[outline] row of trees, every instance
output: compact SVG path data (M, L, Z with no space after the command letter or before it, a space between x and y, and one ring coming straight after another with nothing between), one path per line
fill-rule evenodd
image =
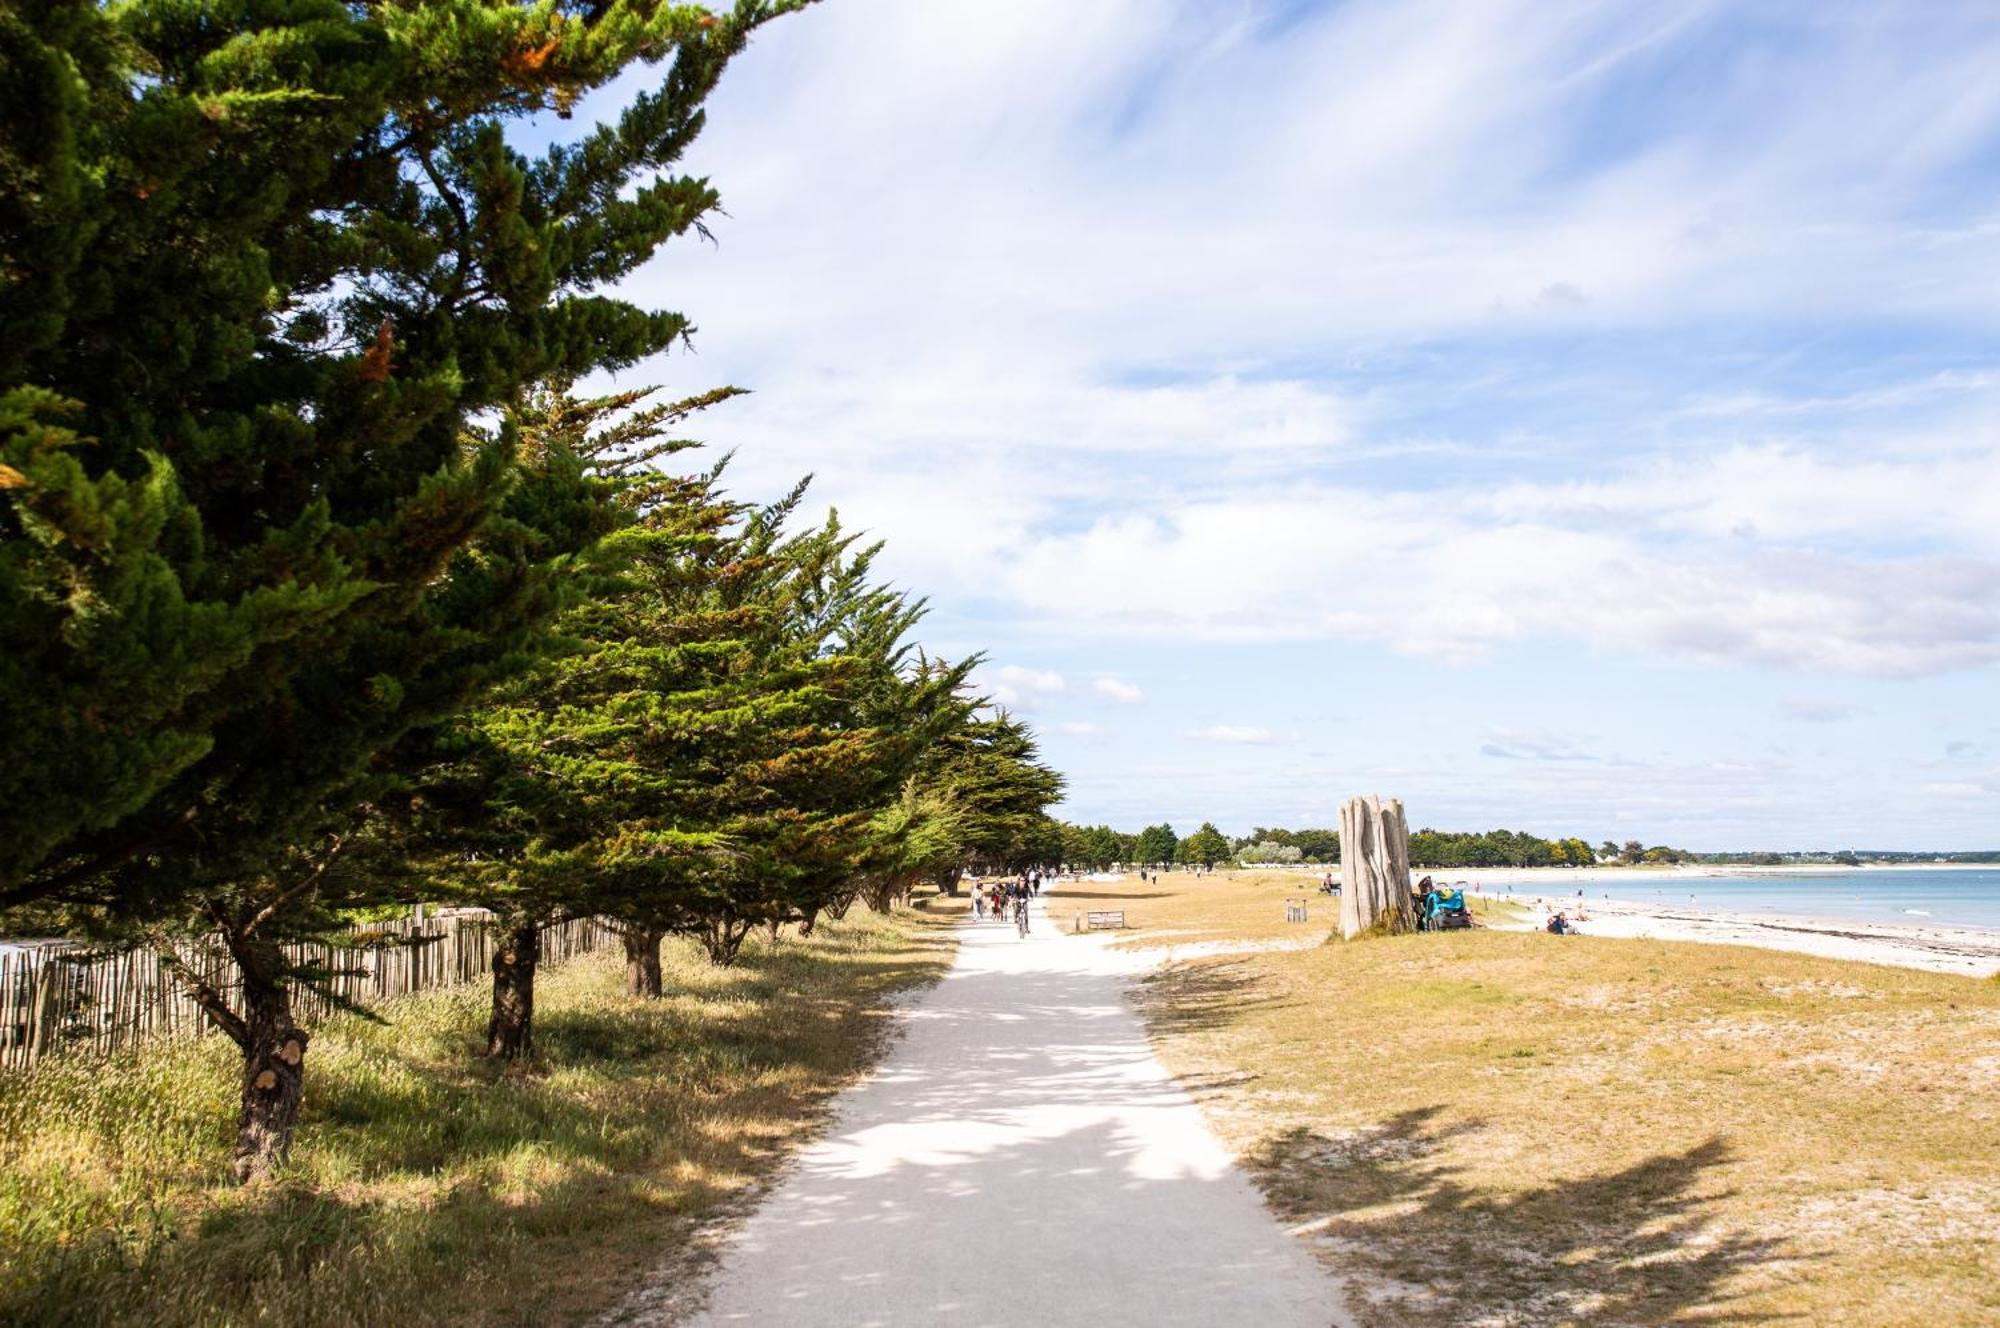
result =
M1204 822L1196 832L1182 839L1168 823L1150 826L1136 834L1121 833L1105 825L1089 827L1058 823L1060 853L1059 860L1072 868L1099 870L1116 865L1151 866L1184 865L1210 867L1229 858L1236 846L1210 822Z
M237 1174L255 1180L284 1157L299 1106L310 1034L293 1017L293 993L327 978L288 959L288 942L336 935L356 913L421 900L485 905L500 919L488 1048L501 1057L531 1052L538 927L566 915L607 915L625 932L634 990L658 993L661 937L693 934L726 963L755 926L811 928L859 901L884 908L926 876L954 883L964 864L1047 861L1060 785L1022 726L966 694L967 662L930 660L909 642L924 605L881 583L870 547L832 521L801 524L802 487L769 506L730 499L719 474L664 475L686 419L732 390L665 405L638 393L579 399L568 384L673 348L691 324L602 293L717 207L710 183L671 169L703 126L703 101L758 27L804 0L740 0L726 11L618 0L583 7L424 0L384 8L320 0L249 0L223 10L156 1L34 0L0 19L0 661L0 902L12 924L156 946L243 1054ZM573 105L637 64L663 70L617 119L531 158L508 145L510 122ZM219 942L233 962L233 991L209 987L192 955Z
M1083 827L1065 824L1060 828L1064 862L1099 869L1113 864L1160 865L1185 864L1210 866L1229 859L1244 864L1339 863L1341 838L1336 830L1257 827L1248 835L1231 840L1206 821L1197 833L1181 840L1169 824L1150 826L1136 835L1120 833L1107 826ZM1425 828L1410 835L1411 866L1436 868L1588 866L1602 862L1632 866L1695 861L1695 855L1668 847L1606 841L1597 850L1581 838L1549 839L1518 831L1446 832Z
M1587 842L1576 838L1552 840L1529 834L1501 829L1485 832L1442 832L1426 828L1410 834L1409 859L1412 866L1450 868L1487 867L1589 866L1596 862L1596 855Z
M1627 865L1667 865L1689 863L1701 860L1699 856L1688 851L1661 845L1647 846L1636 840L1625 841L1622 845L1606 839L1597 850L1597 860L1608 864Z

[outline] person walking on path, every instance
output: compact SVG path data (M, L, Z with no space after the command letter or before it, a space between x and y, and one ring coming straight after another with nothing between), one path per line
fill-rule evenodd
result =
M1295 1238L1267 1207L1188 1093L1155 1056L1131 995L1144 964L1108 937L1064 935L1053 926L1009 944L996 930L962 926L950 976L916 993L896 1014L899 1030L879 1068L840 1096L824 1129L802 1147L752 1214L728 1235L687 1328L984 1328L1097 1328L1244 1325L1256 1328L1353 1328L1339 1284L1315 1263L1312 1237ZM1083 1257L1038 1258L1024 1269L1015 1244L1025 1237L1030 1252L1084 1250ZM660 1318L636 1309L623 1323Z

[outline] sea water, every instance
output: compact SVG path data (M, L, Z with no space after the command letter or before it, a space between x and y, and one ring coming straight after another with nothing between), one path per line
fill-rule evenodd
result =
M1688 905L1700 909L1885 923L2000 928L2000 869L1867 869L1863 868L1790 873L1749 873L1738 875L1649 877L1636 872L1631 877L1580 883L1586 901L1603 898L1649 905ZM1553 880L1512 887L1515 895L1575 896ZM1505 895L1508 887L1487 885L1487 892Z

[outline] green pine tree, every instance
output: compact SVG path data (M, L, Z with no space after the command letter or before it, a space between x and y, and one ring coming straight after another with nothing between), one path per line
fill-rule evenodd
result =
M576 466L522 467L514 429L478 427L540 381L630 364L685 337L688 320L599 294L716 207L711 185L671 169L703 125L702 102L757 27L798 0L742 0L726 13L647 0L604 0L584 8L494 0L418 0L386 8L319 0L248 0L223 8L190 0L25 0L0 12L0 661L15 721L0 727L0 905L47 900L160 934L219 928L241 971L242 995L210 1010L245 1052L240 1173L266 1176L282 1156L296 1112L306 1037L291 1013L282 940L324 925L344 896L362 808L394 786L385 755L521 663L555 601L560 562L600 532L591 485ZM636 65L660 65L659 82L613 122L532 158L508 147L508 125L574 103Z

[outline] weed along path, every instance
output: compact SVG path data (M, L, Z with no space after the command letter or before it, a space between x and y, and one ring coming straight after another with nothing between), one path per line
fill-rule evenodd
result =
M1320 1328L1348 1322L1334 1286L1275 1219L1152 1051L1124 992L1137 964L1094 938L1059 935L1039 907L1026 941L1009 924L966 922L954 969L903 1012L905 1031L876 1074L841 1098L827 1136L804 1150L783 1179L726 1244L710 1296L694 1324L868 1328L998 1325L1064 1326L1256 1324L1261 1328Z

